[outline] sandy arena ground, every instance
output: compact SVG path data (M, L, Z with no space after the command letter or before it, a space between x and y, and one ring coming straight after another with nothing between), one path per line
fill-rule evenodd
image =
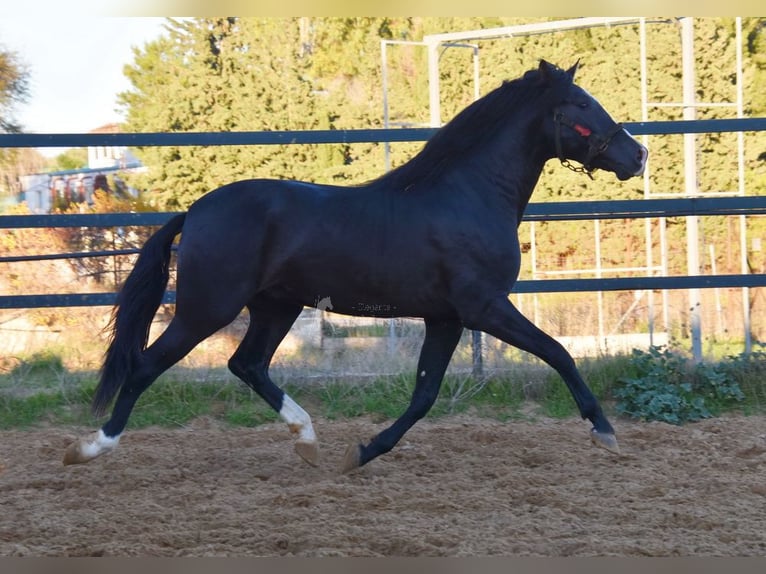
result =
M319 468L308 467L292 450L292 439L284 424L272 424L253 429L228 429L204 418L181 430L149 429L126 432L116 452L80 466L62 467L63 448L75 437L92 429L49 428L30 431L0 432L0 556L594 556L766 556L766 417L727 417L676 428L665 424L615 421L623 454L620 458L590 445L585 421L537 419L533 422L501 422L465 416L419 422L393 452L346 476L337 471L348 442L377 433L383 426L368 419L316 422L324 456Z

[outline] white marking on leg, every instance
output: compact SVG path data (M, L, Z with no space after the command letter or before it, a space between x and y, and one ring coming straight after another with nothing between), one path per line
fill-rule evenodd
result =
M85 441L81 442L80 451L85 458L91 459L114 449L119 444L120 434L113 437L106 436L103 430L99 430L94 436L93 440L89 442Z
M66 449L63 461L64 465L77 464L85 463L100 455L111 451L117 446L120 436L118 435L111 437L106 436L102 429L86 437L80 439L74 442Z
M316 437L310 417L307 412L294 401L285 392L283 399L281 410L279 412L280 417L284 420L292 431L297 433L300 440L308 442L316 442Z

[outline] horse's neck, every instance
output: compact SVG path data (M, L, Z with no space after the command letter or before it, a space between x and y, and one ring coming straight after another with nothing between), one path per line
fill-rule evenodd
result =
M541 135L537 135L533 138L520 138L518 131L507 131L504 135L500 144L493 146L494 152L483 158L483 170L494 191L507 199L520 218L528 203L542 173L543 168L550 156L547 151L547 147Z

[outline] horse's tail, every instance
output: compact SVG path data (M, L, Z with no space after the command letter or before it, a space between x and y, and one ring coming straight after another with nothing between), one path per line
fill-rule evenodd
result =
M110 325L112 331L110 344L106 353L99 380L92 402L92 410L96 416L102 415L116 394L133 373L147 344L152 320L161 303L169 278L169 267L171 248L174 238L182 229L187 214L183 213L175 216L149 238L142 248L136 263L117 296Z

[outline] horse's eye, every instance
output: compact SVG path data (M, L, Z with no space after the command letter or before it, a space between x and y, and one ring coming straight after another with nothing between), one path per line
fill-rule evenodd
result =
M589 102L585 101L577 104L579 108L583 109L587 109L589 106L590 105Z

